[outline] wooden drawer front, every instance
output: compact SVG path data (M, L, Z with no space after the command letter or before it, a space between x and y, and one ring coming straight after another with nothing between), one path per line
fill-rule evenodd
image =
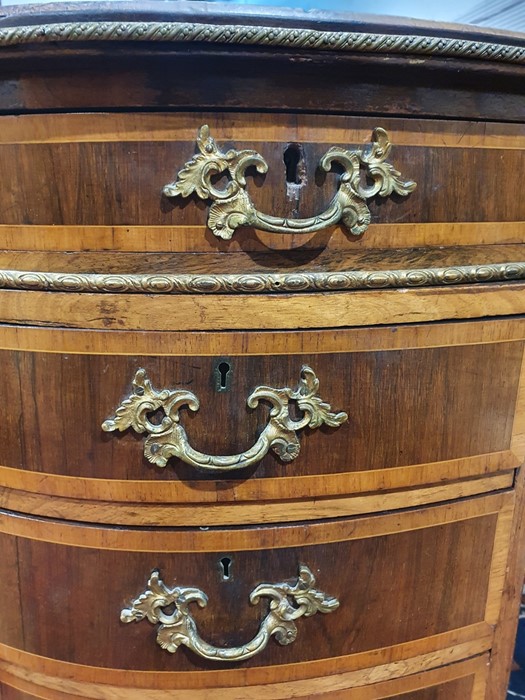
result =
M304 677L304 673L319 676L344 672L428 654L435 660L446 647L446 663L488 650L497 616L507 554L513 494L503 494L465 500L456 504L381 516L284 527L225 530L130 530L79 526L4 514L0 517L2 559L0 573L4 585L0 639L3 658L31 659L17 650L62 662L112 669L172 672L189 688L202 672L220 685L216 670L237 668L257 684L260 666L274 666L276 682ZM250 606L249 593L260 583L296 582L300 563L307 564L317 579L316 587L341 601L338 610L298 620L298 639L285 648L271 640L259 654L240 664L206 660L184 649L172 655L156 644L154 626L147 621L124 625L119 620L120 612L142 593L153 570L158 570L166 585L194 586L206 592L210 603L203 609L191 605L200 636L220 648L246 644L253 638L268 609L265 600ZM231 558L230 579L222 580L220 559Z
M519 126L388 119L383 117L351 117L296 115L226 114L207 113L198 114L144 115L44 115L20 117L3 116L0 125L0 159L11 176L9 187L0 188L1 225L19 225L24 233L30 226L121 226L116 238L103 230L109 247L157 246L162 250L177 248L239 250L239 243L222 244L205 235L206 212L193 202L162 197L162 189L194 154L197 131L202 124L208 124L220 148L255 149L267 160L269 167L264 180L248 178L248 190L258 210L277 216L309 217L325 210L336 189L336 178L330 174L319 184L318 160L332 146L360 148L370 140L372 130L379 125L388 130L394 147L391 160L404 176L418 182L418 190L408 201L390 200L371 203L372 221L391 227L380 235L388 247L400 234L397 222L435 224L429 242L439 245L445 236L453 246L464 237L453 232L443 233L442 222L524 222L525 206L514 173L525 169L523 132ZM283 153L290 142L301 143L308 182L297 199L290 197L286 186ZM159 227L157 241L143 230L123 231L128 227ZM423 236L414 229L401 245L417 245ZM264 246L245 230L242 235L251 249ZM335 247L356 246L348 236L336 236ZM491 196L495 176L507 184L496 196ZM82 244L89 232L75 231L77 247ZM43 184L34 197L35 178ZM309 244L319 247L319 238Z
M485 678L489 660L488 654L408 676L362 686L355 673L335 676L303 682L280 684L268 683L263 687L213 688L213 696L219 700L257 700L262 697L272 700L288 700L292 697L302 700L421 700L483 700L485 696ZM37 679L33 676L26 678L22 669L11 667L9 672L0 670L0 677L6 684L0 682L0 700L75 700L79 697L112 700L116 697L132 700L139 700L144 690L130 687L120 688L82 683L69 678L61 679L39 674ZM157 700L208 700L210 690L205 688L180 690L175 684L171 689L165 690L148 691L148 696ZM308 695L303 695L304 689L309 686Z
M523 342L508 342L319 354L255 355L227 355L232 368L231 390L220 394L213 388L214 370L221 355L191 356L106 355L0 351L7 401L2 404L2 424L7 427L0 445L0 478L2 486L28 493L40 501L16 501L5 491L2 504L10 509L82 520L179 524L217 524L216 501L241 503L304 499L436 484L450 483L463 478L508 472L522 460L511 435L519 429L515 414L523 350ZM201 401L197 413L182 407L180 416L191 446L209 455L237 454L253 446L269 420L269 406L263 401L255 410L246 406L247 397L259 385L296 388L303 364L311 365L319 380L318 394L337 411L346 411L349 419L336 428L323 427L298 431L300 454L286 464L271 450L253 467L218 474L203 472L173 456L164 469L149 462L144 455L145 435L130 430L105 433L100 427L132 389L131 381L139 367L145 369L155 388L191 390ZM62 502L43 503L46 496L114 503L112 510L55 510ZM305 518L309 515L280 509L243 513L240 522ZM147 516L146 506L173 502L210 505L206 512L158 510ZM118 503L142 503L143 520L128 520L136 510L117 511ZM469 495L475 492L446 493L446 489L433 500ZM482 490L501 488L502 484L476 486L472 481L468 487ZM387 509L395 506L384 500L368 509ZM316 517L329 517L335 513L318 510ZM330 343L331 333L325 333L318 341Z
M4 465L73 476L125 479L170 478L205 480L218 478L172 458L166 471L150 466L141 447L145 437L130 429L123 434L102 432L101 425L132 390L132 380L138 368L144 368L155 389L187 389L197 396L201 405L196 413L184 408L179 413L192 447L210 455L233 454L249 449L267 424L269 411L265 400L254 410L245 405L248 397L258 385L296 388L303 364L312 366L320 382L318 394L336 411L346 411L350 419L339 427L300 431L301 453L286 465L271 451L252 469L219 474L218 480L239 477L273 478L374 470L450 460L509 449L523 347L520 343L385 352L315 355L231 357L232 390L220 394L213 388L214 370L220 357L124 357L19 353L0 352L0 362L10 380L3 422L21 419L21 430L9 430L0 447L0 460Z
M485 696L485 678L489 660L488 654L438 668L365 686L358 683L356 674L338 675L311 681L281 684L269 683L263 687L213 688L213 696L219 700L257 700L262 697L272 700L288 700L292 697L302 700L390 700L483 700ZM0 682L0 700L75 700L79 697L112 700L116 697L132 700L139 700L143 690L128 687L124 689L107 686L95 686L70 679L59 679L40 674L36 684L34 675L29 679L25 678L22 669L11 668L9 672L0 672L0 678L5 679L5 684ZM180 689L174 685L173 689L148 691L148 696L159 700L208 700L210 689ZM309 686L310 693L303 695L303 688Z

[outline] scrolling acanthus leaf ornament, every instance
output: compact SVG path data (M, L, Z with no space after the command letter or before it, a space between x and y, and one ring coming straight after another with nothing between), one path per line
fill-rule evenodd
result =
M222 456L208 455L195 450L189 443L187 435L180 422L179 409L185 406L196 412L199 407L199 400L193 393L183 389L154 389L144 369L138 369L132 382L133 391L117 408L114 416L106 419L101 428L107 432L132 428L135 432L149 434L144 443L144 456L159 467L165 467L169 458L174 456L200 470L215 471L228 471L243 468L259 462L271 448L283 462L292 461L299 453L301 446L296 432L307 426L313 429L325 424L331 427L338 427L349 418L345 412L332 413L330 404L324 402L317 394L319 381L311 367L303 366L298 386L294 389L259 386L248 396L247 403L250 408L256 408L261 399L272 404L268 423L256 442L249 450L238 454ZM303 416L297 420L292 419L289 412L289 401L295 401ZM160 423L152 423L148 417L159 409L164 413Z
M202 608L207 605L208 598L201 589L190 587L167 587L161 579L158 571L152 571L146 590L127 608L121 611L120 620L125 623L141 621L145 618L153 624L161 623L157 633L157 643L170 653L174 653L183 644L200 656L210 660L236 662L251 658L265 648L273 635L280 645L288 645L297 638L296 620L301 617L310 617L318 612L329 613L337 609L340 601L314 588L315 578L308 566L300 564L297 582L293 585L288 583L264 584L257 585L250 595L250 604L256 604L263 598L270 598L269 612L261 623L258 633L251 641L238 647L224 648L213 646L201 638L197 630L197 625L189 609L190 603L195 602ZM168 612L164 609L174 605L174 610Z
M354 235L358 236L365 232L370 223L371 215L366 201L376 196L387 197L394 192L404 197L416 188L416 182L402 180L399 172L386 160L392 147L387 132L379 127L374 130L371 144L367 149L351 151L340 147L332 147L321 157L320 166L325 172L329 172L334 161L342 166L344 171L340 178L338 191L325 211L313 217L301 219L280 218L257 211L246 190L246 169L253 165L259 173L264 174L268 169L268 164L260 154L253 150L230 150L222 152L211 135L208 125L203 125L198 132L197 143L199 151L180 170L175 181L165 186L162 192L167 196L187 197L194 193L201 199L212 201L208 217L208 226L217 237L229 240L238 226L250 226L261 230L278 233L311 233L341 222ZM226 174L230 179L221 190L212 183L212 176ZM363 172L373 183L367 187L362 184Z

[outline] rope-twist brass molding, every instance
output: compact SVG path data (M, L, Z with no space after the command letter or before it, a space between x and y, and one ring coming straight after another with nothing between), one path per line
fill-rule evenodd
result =
M144 442L144 455L152 463L160 467L165 467L169 458L173 456L200 470L219 472L241 469L257 463L272 449L283 462L290 462L298 456L300 448L297 432L307 426L313 429L325 424L331 427L338 427L349 418L345 412L331 413L331 406L323 401L317 394L319 382L313 370L303 365L298 386L294 389L286 387L279 389L267 386L258 386L247 399L249 408L256 408L260 400L268 401L272 407L267 425L256 442L250 449L235 455L209 455L195 450L189 443L186 432L180 423L179 408L186 406L193 411L198 411L199 402L195 394L184 389L154 389L144 369L138 369L132 382L133 390L116 409L115 415L105 420L101 428L107 432L118 430L122 432L130 428L140 434L145 433L149 435ZM292 420L289 411L289 401L296 401L299 409L304 415L299 420ZM164 414L160 423L152 423L147 416L161 409Z
M216 647L203 640L198 633L197 624L188 607L193 602L204 608L209 600L202 590L192 587L180 587L168 588L161 579L158 571L152 571L146 590L127 608L121 611L120 620L125 623L136 622L146 619L153 624L161 623L157 633L157 643L170 653L174 653L183 644L200 656L209 660L237 662L248 659L263 651L273 635L280 645L288 645L296 639L298 630L294 621L301 617L309 617L317 613L331 613L339 607L339 600L314 588L315 578L308 566L301 564L295 586L288 583L258 584L250 594L250 604L257 604L261 598L270 598L270 608L255 637L248 643L237 647L225 648ZM172 612L164 611L168 606L175 606Z
M206 124L199 129L197 140L198 152L179 171L175 181L165 186L163 192L165 196L186 198L193 194L205 201L211 200L207 224L215 236L229 241L238 226L246 226L269 232L291 234L315 232L340 223L354 236L363 235L370 223L372 216L366 202L376 196L387 197L394 193L405 197L417 187L415 182L402 180L399 172L386 160L392 147L386 131L379 127L373 130L371 147L351 151L337 146L331 147L321 158L319 165L325 172L329 172L333 163L338 163L343 169L337 192L325 211L313 217L300 219L278 217L261 212L256 209L246 189L246 169L253 165L260 174L268 172L268 164L257 151L229 149L225 152L219 149ZM213 176L226 173L229 179L221 190L212 180ZM372 182L370 186L362 185L363 171Z
M97 21L93 22L64 22L0 28L0 47L5 47L37 43L106 41L173 42L196 42L289 48L296 49L388 54L435 56L473 59L518 64L525 64L525 46L458 38L427 35L390 34L352 31L329 31L307 28L257 26L235 24L215 24L180 22L132 22Z

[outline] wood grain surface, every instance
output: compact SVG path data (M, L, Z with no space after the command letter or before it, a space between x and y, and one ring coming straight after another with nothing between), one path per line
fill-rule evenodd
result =
M190 51L175 44L151 47L137 42L124 52L100 45L70 47L65 66L63 49L52 46L3 48L0 66L0 110L17 113L62 110L73 111L139 109L165 110L178 109L210 110L219 105L223 109L334 113L364 113L425 118L436 117L522 122L525 104L521 89L523 72L521 67L456 58L452 60L429 56L399 57L392 55L363 56L316 51L211 46L206 48L196 45ZM167 82L166 75L177 75L177 80ZM277 81L267 76L280 76Z
M260 144L256 148L263 148L269 142L309 142L330 145L341 144L366 144L371 136L370 125L375 116L295 114L252 112L221 112L210 110L205 112L153 113L130 112L124 113L90 113L2 115L1 120L0 144L76 143L161 141L168 142L175 140L194 142L199 124L208 124L218 142L248 141ZM521 149L525 140L524 125L499 122L459 121L423 119L401 119L383 115L384 126L392 136L394 145L468 149L473 148Z
M289 330L292 317L295 329L318 329L385 324L415 323L457 319L472 319L525 314L525 283L506 282L477 285L460 285L442 288L371 290L348 292L326 292L315 294L200 295L94 294L89 293L0 290L0 322L10 324L55 326L98 329L167 331L180 330Z
M217 687L214 696L221 700L232 698L236 700L258 700L263 696L270 700L288 700L293 697L303 700L316 700L324 696L332 700L399 700L399 690L407 691L412 699L421 700L478 700L484 691L488 656L484 654L459 663L453 663L441 668L413 673L404 678L372 683L363 687L360 682L367 678L363 672L334 675L328 679L328 687L323 691L320 678L309 681L309 691L300 682L293 684L274 684L255 687L229 688L225 691ZM0 689L6 694L0 696L4 700L31 700L36 697L46 700L71 700L78 697L78 692L83 692L83 697L123 699L128 689L113 687L107 688L65 681L62 687L77 691L74 696L60 689L60 681L39 674L38 678L46 685L35 685L35 676L27 678L22 669L16 668L8 672L0 667L0 676L8 685L1 684ZM208 690L174 689L170 691L149 690L147 695L155 700L165 700L169 697L179 700L205 700ZM133 698L138 697L131 690Z
M91 125L87 114L82 122L76 117L77 133L67 139L54 140L43 134L43 142L26 136L21 142L9 139L12 117L1 117L8 120L8 133L0 142L0 160L10 173L9 186L0 190L0 223L6 225L73 226L205 226L207 205L197 199L165 198L162 189L194 154L196 134L202 123L209 123L219 146L259 150L270 166L267 175L249 178L248 190L257 210L278 216L309 217L326 209L337 187L336 175L321 173L317 164L330 145L362 149L376 126L389 127L389 119L367 118L368 134L362 118L343 127L338 116L332 130L324 117L308 116L302 124L300 117L280 115L275 133L279 140L273 141L273 130L265 131L264 119L250 128L237 130L238 115L229 124L225 116L213 130L216 121L211 114L196 116L190 130L187 115L182 115L182 140L176 116L170 117L171 138L167 138L166 127L159 121L160 132L148 140L139 123L136 129L140 134L124 137L134 126L133 116L127 126L124 116L117 117L112 132L100 136L97 115ZM455 134L449 127L444 140L437 145L435 136L418 133L417 123L394 121L390 137L394 146L389 159L406 179L414 180L419 187L408 197L375 198L369 204L374 224L509 222L524 222L525 209L515 174L524 168L523 127L507 127L507 133L484 136L478 124L455 123ZM300 143L304 162L304 186L297 187L292 197L287 186L284 153L289 143ZM494 178L504 183L492 197ZM116 141L116 134L123 120L124 138ZM318 142L321 126L328 127ZM466 135L466 146L460 145ZM231 250L231 244L221 246Z
M207 12L207 21L297 26L310 30L427 34L477 44L466 57L303 47L217 43L89 41L6 44L16 23L86 21L203 21L202 4L174 8L112 4L0 11L0 359L3 382L0 453L0 700L369 700L504 700L524 568L525 338L525 200L519 175L525 168L523 66L504 57L474 58L481 43L521 45L521 38L490 31L373 20L219 8ZM311 235L277 235L240 228L230 242L216 239L206 225L210 202L166 198L161 191L194 154L196 133L206 123L222 149L256 149L270 164L265 177L248 171L247 190L259 210L279 217L310 217L325 210L338 186L338 169L321 176L317 162L331 146L364 149L375 126L387 129L393 146L387 160L418 188L408 196L370 200L371 226L357 238L337 226ZM101 424L129 392L136 369L145 368L156 388L184 388L200 397L198 413L180 412L192 446L211 455L241 452L254 443L268 421L268 405L248 410L245 400L256 386L295 387L302 364L310 365L320 379L319 396L350 417L339 429L303 430L299 457L285 466L270 453L259 465L225 479L203 474L174 459L162 470L143 457L143 436L102 433ZM198 586L210 597L207 607L193 611L203 638L225 648L251 640L268 609L266 600L250 606L249 593L260 582L294 581L301 562L313 569L318 587L341 600L337 612L298 620L298 639L284 649L272 640L261 655L235 666L204 661L183 647L173 656L157 646L153 624L121 624L119 614L143 589L154 568L169 585ZM183 295L133 284L143 275L209 277L207 288L185 287ZM302 285L305 273L336 274L376 275L354 291ZM297 277L296 286L227 289L216 275L280 276ZM300 146L302 181L291 186L283 154L291 143ZM220 359L232 363L232 390L219 394L213 387L214 368ZM432 271L427 287L411 287L405 277L408 270ZM223 580L218 562L230 558L231 577ZM399 289L379 287L393 272Z
M0 340L0 349L48 353L159 356L241 356L260 355L263 348L271 349L271 355L278 356L285 354L312 353L319 355L327 353L399 350L490 343L498 343L525 339L525 318L518 317L484 320L469 320L458 322L420 323L332 329L325 329L321 332L296 329L292 332L265 330L254 332L231 331L189 332L166 331L162 332L69 329L64 327L49 328L34 326L3 325Z
M396 488L395 476L403 478L401 468L417 465L420 472L425 471L430 482L447 479L453 481L464 476L507 470L519 464L509 454L524 345L519 341L447 347L331 354L231 356L232 390L219 394L214 387L214 370L218 357L117 356L0 351L5 374L5 389L10 398L1 412L7 431L0 447L0 463L6 467L6 480L15 468L23 469L18 487L32 491L29 471L87 479L133 480L131 495L141 480L158 482L159 494L134 496L160 502L165 482L191 482L204 496L192 497L187 488L178 487L182 499L227 502L234 482L250 481L243 491L250 500L265 497L253 482L267 477L274 480L274 488L266 494L271 498L345 494L342 478L325 481L317 493L313 476L386 470L384 488ZM131 389L131 380L139 368L144 368L156 389L190 389L200 400L200 410L192 415L184 409L180 415L192 445L208 454L234 454L251 446L268 421L268 408L248 409L245 401L257 385L296 387L303 364L312 366L320 381L319 395L336 410L346 410L350 419L336 429L309 430L301 434L301 453L291 464L284 464L271 452L255 466L218 479L173 459L165 470L153 466L144 458L141 436L130 430L122 434L103 433L101 426ZM381 475L375 473L368 482L353 481L353 488L367 491ZM77 497L65 487L57 495ZM502 376L497 385L491 380L495 371ZM290 481L299 478L298 492ZM14 481L4 481L4 485L16 487Z
M234 237L228 242L222 241L213 236L204 224L192 226L77 226L16 224L16 225L0 224L0 248L14 251L41 250L62 251L92 250L135 252L139 251L169 253L185 251L201 252L218 251L222 253L230 252L263 253L293 251L343 250L378 249L383 250L421 246L429 248L452 245L459 247L469 245L523 244L525 240L525 221L507 221L477 222L396 223L390 224L372 223L364 236L351 238L339 225L313 235L284 235L244 229L242 237Z
M119 611L141 592L153 568L159 570L165 582L201 587L209 597L209 606L195 613L201 635L222 647L242 643L254 636L264 610L247 604L249 592L261 581L293 580L299 562L306 562L316 574L317 586L341 600L338 612L303 620L297 640L284 651L271 643L260 656L241 665L245 668L285 664L274 680L284 680L289 663L296 674L302 672L301 662L337 658L338 672L347 671L345 659L388 648L488 623L498 614L512 520L512 501L507 493L502 510L497 511L498 497L467 499L453 506L443 506L338 523L339 534L326 532L325 539L336 536L338 541L315 546L316 531L322 537L327 524L303 526L303 543L290 549L287 545L289 527L268 529L266 535L279 545L265 549L262 529L254 528L251 534L259 544L253 549L244 549L239 529L235 553L229 551L234 531L214 531L215 546L223 545L217 553L205 552L205 532L195 531L192 552L181 552L179 533L171 532L172 552L161 545L162 532L143 530L139 536L151 551L135 551L132 546L133 531L93 529L71 525L83 544L73 547L60 537L61 524L5 515L0 526L4 558L1 567L5 601L0 642L36 655L87 666L183 673L191 671L198 682L200 673L228 668L224 663L211 664L191 654L170 655L155 645L149 623L122 626L118 619ZM107 550L96 543L97 531L123 540L118 549ZM218 559L231 555L231 578L226 582L221 579ZM231 683L242 670L229 667L228 679ZM34 569L40 571L38 587L34 586ZM23 535L20 526L31 532L30 538ZM59 542L51 543L46 531ZM203 552L197 545L203 539Z

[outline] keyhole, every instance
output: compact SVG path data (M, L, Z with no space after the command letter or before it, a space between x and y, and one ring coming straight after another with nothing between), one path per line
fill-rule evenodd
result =
M225 359L219 359L215 365L214 376L214 381L216 392L225 392L229 391L231 387L232 371L232 366L231 362Z
M231 558L227 557L223 557L219 562L222 578L223 581L227 581L231 579L231 570L232 562Z
M231 369L230 365L226 362L221 362L218 367L220 375L220 388L224 390L227 385L227 376Z
M302 154L302 150L298 144L289 144L284 152L283 157L286 169L286 183L299 185L302 184L304 178L300 170L299 164L304 165L302 162L303 158Z

